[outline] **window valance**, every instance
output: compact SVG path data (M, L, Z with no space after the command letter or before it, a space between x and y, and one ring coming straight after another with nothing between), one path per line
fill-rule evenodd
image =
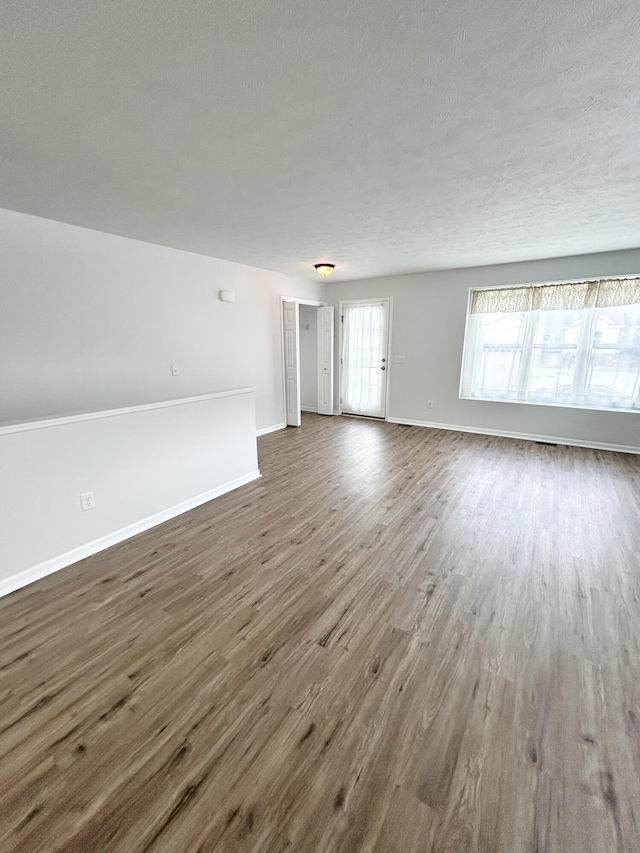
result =
M640 303L640 276L631 278L601 279L570 283L534 285L476 290L472 292L471 307L471 314L509 313L526 312L536 310L579 310L585 308L608 308Z

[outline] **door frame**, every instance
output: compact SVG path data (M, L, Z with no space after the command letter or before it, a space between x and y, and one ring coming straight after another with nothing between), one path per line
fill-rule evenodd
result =
M339 305L339 326L337 359L338 363L338 409L337 414L342 415L342 381L343 365L342 361L343 331L343 306L367 305L385 302L389 303L387 346L386 362L387 372L384 405L384 421L389 420L389 399L391 379L391 352L393 320L393 297L386 297L373 297L362 299L340 300Z
M293 302L297 304L296 313L296 320L298 335L300 331L300 324L299 305L309 305L317 307L329 307L329 303L323 301L280 295L279 300L280 308L279 312L280 316L281 369L281 378L283 413L283 424L286 428L287 422L285 361L284 327L283 312L285 302ZM300 372L300 357L298 351L298 375Z

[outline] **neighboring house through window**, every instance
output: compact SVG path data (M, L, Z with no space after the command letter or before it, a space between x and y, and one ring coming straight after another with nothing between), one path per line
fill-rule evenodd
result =
M619 410L640 410L640 278L615 278L571 283L472 290L467 321L460 393L461 398L532 403Z

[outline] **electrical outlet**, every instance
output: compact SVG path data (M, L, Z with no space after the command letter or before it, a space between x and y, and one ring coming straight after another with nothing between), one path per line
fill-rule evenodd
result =
M433 408L433 400L428 400L428 408Z
M93 492L88 492L80 495L82 511L86 511L95 508L95 500Z
M176 364L172 364L171 367L171 372L173 376L178 376L180 372L179 366Z

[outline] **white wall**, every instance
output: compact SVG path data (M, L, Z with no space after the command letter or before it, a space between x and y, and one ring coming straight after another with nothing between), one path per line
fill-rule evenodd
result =
M301 404L302 408L317 411L317 396L318 386L317 363L317 307L307 305L300 305L300 370Z
M0 209L0 422L113 408L202 394L233 387L256 386L257 428L265 428L283 422L282 374L279 295L321 300L323 285L280 274ZM218 298L220 288L236 291L236 304L221 303ZM180 376L172 377L170 365L179 364Z
M327 284L327 300L336 307L340 300L393 296L393 322L390 373L390 417L430 423L553 437L605 445L640 447L640 415L509 403L459 400L458 393L468 294L470 287L541 282L603 276L640 273L640 249L628 251L531 262ZM405 355L405 364L394 364L395 355ZM428 408L427 400L433 400L433 408Z
M249 388L223 394L130 409L94 416L53 420L0 428L0 595L174 516L259 476L256 443L254 390ZM80 495L90 492L95 496L95 508L82 512Z

